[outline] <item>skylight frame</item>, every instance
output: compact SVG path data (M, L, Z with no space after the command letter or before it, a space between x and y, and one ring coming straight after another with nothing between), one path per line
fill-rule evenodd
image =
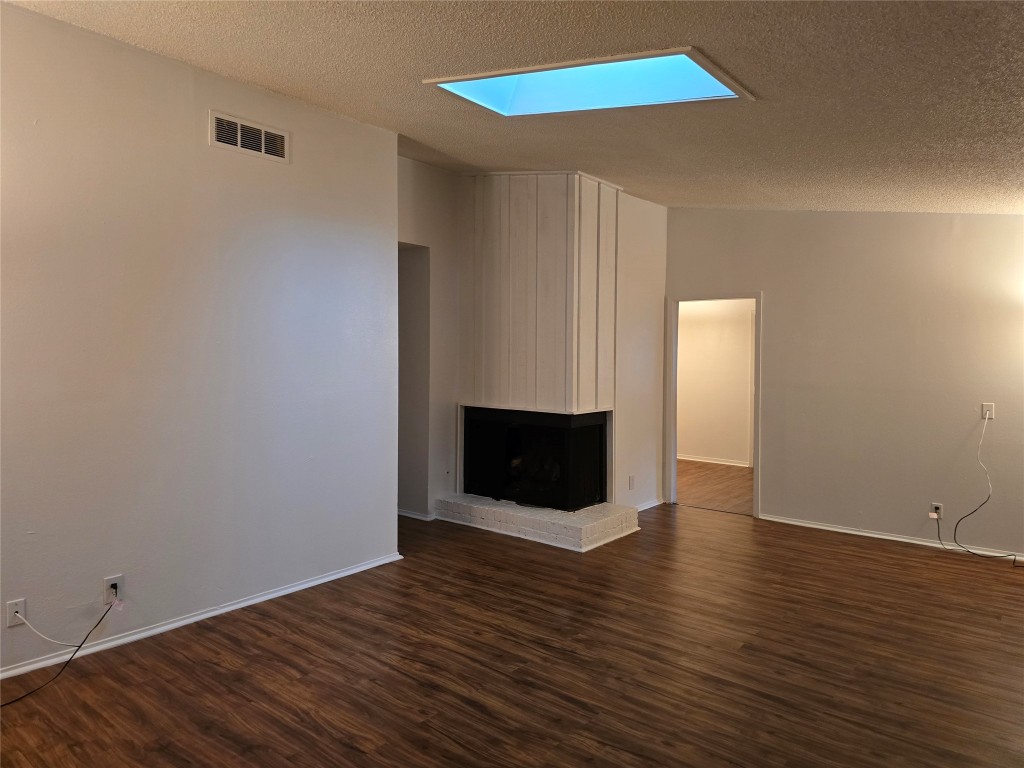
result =
M450 83L458 83L483 80L506 76L566 69L588 65L641 60L653 58L660 58L682 54L688 57L714 79L733 92L734 96L723 96L648 104L627 105L580 110L551 111L509 115L444 88L437 89L462 102L468 102L505 119L537 117L630 108L642 106L653 106L736 99L751 101L757 100L752 93L724 71L693 46L678 47L561 62L529 67L508 69L458 76L424 79L422 84L440 86Z

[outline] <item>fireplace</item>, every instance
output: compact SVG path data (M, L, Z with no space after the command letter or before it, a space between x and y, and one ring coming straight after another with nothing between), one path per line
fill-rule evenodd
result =
M523 505L574 511L606 501L606 447L607 413L563 414L475 407L466 407L464 411L463 482L464 493L516 502Z

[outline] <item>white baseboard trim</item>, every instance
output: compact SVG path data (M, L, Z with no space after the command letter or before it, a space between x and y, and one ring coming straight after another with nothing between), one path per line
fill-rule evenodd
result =
M762 514L758 519L836 532L914 544L943 549L942 545L936 539L928 539L835 525L771 515ZM1018 553L996 550L969 545L971 550L983 555L994 556L1006 556L1015 555L1024 561L1024 553ZM954 545L950 542L946 542L946 551L968 554Z
M237 609L282 596L402 559L399 552L391 554L323 575L173 619L92 642L82 647L76 658L162 633L192 623ZM56 653L4 667L0 671L0 680L66 661L72 655L72 651L61 651Z
M732 466L751 467L750 462L697 456L689 455L677 454L677 459L681 460L685 460L719 464Z
M428 513L417 512L400 508L398 508L397 511L398 515L415 519L426 521L431 521L436 519L436 514L432 512Z
M651 500L636 505L639 512L658 506L664 502L655 500Z

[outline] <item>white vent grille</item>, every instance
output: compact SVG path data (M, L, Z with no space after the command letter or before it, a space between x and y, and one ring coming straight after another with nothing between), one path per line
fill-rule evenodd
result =
M279 162L288 162L290 157L290 146L289 133L245 119L211 110L209 141L210 145L232 150L252 155L257 155Z
M263 150L265 154L284 159L286 158L286 146L287 142L286 135L269 131L264 131L264 146Z

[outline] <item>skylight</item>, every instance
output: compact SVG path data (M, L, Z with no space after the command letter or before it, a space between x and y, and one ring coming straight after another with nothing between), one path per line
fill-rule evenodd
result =
M504 116L516 116L593 110L716 99L731 99L749 95L692 49L678 51L567 65L561 67L429 82Z

